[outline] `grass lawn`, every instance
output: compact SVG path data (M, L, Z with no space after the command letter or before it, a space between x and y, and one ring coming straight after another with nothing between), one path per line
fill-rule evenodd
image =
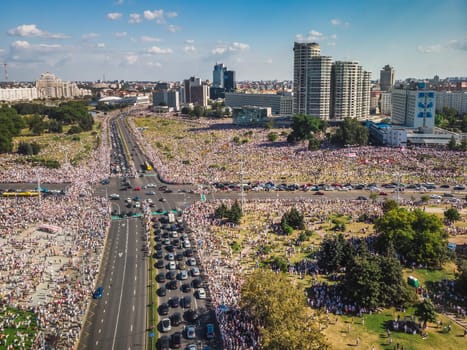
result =
M387 309L380 313L364 316L364 322L362 325L362 319L357 317L339 316L337 324L335 322L336 316L331 315L329 324L326 328L326 316L321 316L322 323L325 328L324 332L333 349L337 350L353 348L370 349L372 345L377 349L382 349L393 350L396 343L404 346L404 350L456 350L465 348L466 341L463 337L463 329L454 323L451 323L452 329L450 333L443 333L440 328L436 328L436 324L429 324L427 330L428 338L423 339L419 334L415 335L392 331L391 335L392 341L391 346L384 326L386 322L395 319L397 315L410 317L412 309L404 313L397 312L393 309ZM443 316L437 316L444 324L448 324L449 320ZM357 336L360 340L360 346L355 346ZM350 334L348 332L350 326Z
M0 349L6 349L9 344L12 345L16 335L20 332L26 335L25 340L25 348L30 348L37 334L35 330L37 326L33 313L27 311L23 311L9 307L6 307L6 311L0 310L0 320L12 320L12 322L9 326L5 326L3 330L0 333L0 335L8 335L6 343L7 346L0 345ZM30 322L29 326L25 323L29 320Z

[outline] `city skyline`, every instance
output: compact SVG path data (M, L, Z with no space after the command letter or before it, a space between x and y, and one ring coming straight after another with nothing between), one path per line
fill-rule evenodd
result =
M334 61L343 60L357 61L372 73L372 79L378 79L381 68L387 64L395 68L395 79L458 76L467 76L467 25L462 17L467 11L467 3L461 0L433 1L416 0L408 2L400 0L381 3L371 1L318 3L299 0L285 4L255 0L246 2L242 0L227 4L204 1L193 2L186 0L164 1L109 0L96 2L51 0L45 4L30 0L19 2L8 1L0 3L0 11L5 15L0 26L0 63L7 63L9 81L32 81L38 79L43 72L50 71L63 80L152 80L182 80L192 76L211 80L213 65L223 63L236 72L237 80L293 80L293 42L316 42L321 45L321 55L332 56ZM4 81L3 71L0 80Z

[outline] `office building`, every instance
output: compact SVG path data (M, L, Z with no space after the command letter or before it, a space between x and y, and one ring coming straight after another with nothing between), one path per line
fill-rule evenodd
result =
M175 111L179 111L180 109L180 105L179 92L175 90L169 90L164 89L153 92L153 106L167 106L171 108L171 110Z
M236 84L235 71L230 70L226 70L224 74L224 88L226 92L234 92L236 89Z
M393 89L391 98L392 100L392 123L412 128L418 128L433 129L435 124L436 96L435 92L430 90L425 90L425 83L420 83L415 86L408 88L403 88Z
M267 124L271 115L271 108L267 107L249 106L245 106L241 107L237 107L233 108L232 112L233 124L238 125L247 125L254 126L263 125Z
M380 74L380 87L381 91L388 91L393 87L395 79L395 73L394 68L388 65L386 65L381 69Z
M192 86L191 89L191 94L190 92L191 98L190 103L191 103L205 107L209 106L208 105L209 91L209 86L204 83L198 86Z
M292 103L293 99L292 96L286 96L275 94L256 94L234 93L226 93L224 103L226 107L239 108L247 106L270 107L272 114L277 115L292 115Z
M227 71L227 67L222 63L217 63L214 67L213 74L213 87L218 88L224 88L224 75Z
M331 118L335 120L342 120L347 117L356 118L363 118L368 117L370 106L370 73L365 71L356 61L337 61L332 65L331 78L331 106L330 110Z

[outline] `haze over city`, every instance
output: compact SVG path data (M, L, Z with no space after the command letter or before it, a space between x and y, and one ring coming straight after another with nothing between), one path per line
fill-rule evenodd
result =
M237 72L237 80L284 80L293 78L293 42L315 41L321 45L323 55L331 56L336 60L357 60L377 79L381 67L388 63L396 68L396 79L432 77L436 74L442 77L467 75L467 25L465 21L467 2L459 0L435 1L427 0L377 2L371 1L352 2L348 1L316 2L301 0L286 3L254 0L250 1L221 2L180 0L164 1L107 0L103 1L49 1L45 3L30 0L1 2L0 9L3 16L0 26L0 62L8 64L9 81L34 81L42 72L52 71L63 80L181 80L192 74L208 80L215 62L222 62Z

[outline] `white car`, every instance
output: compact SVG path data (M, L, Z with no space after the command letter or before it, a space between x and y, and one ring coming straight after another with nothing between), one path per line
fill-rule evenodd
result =
M168 267L169 270L176 270L176 265L175 261L170 261Z
M161 328L162 332L167 332L171 330L171 322L169 318L163 318L161 322Z
M191 248L191 244L189 240L184 240L183 245L184 248Z
M188 274L186 270L181 270L179 276L180 280L187 280L188 278Z
M200 271L198 267L193 267L191 270L191 275L195 277L199 276L200 275Z
M199 288L197 292L199 300L200 299L205 299L206 297L206 292L204 288Z
M111 198L109 199L118 200L120 198L119 194L115 193L111 194L109 197Z
M429 196L431 197L429 198L434 199L442 199L442 196L441 195L433 194Z

